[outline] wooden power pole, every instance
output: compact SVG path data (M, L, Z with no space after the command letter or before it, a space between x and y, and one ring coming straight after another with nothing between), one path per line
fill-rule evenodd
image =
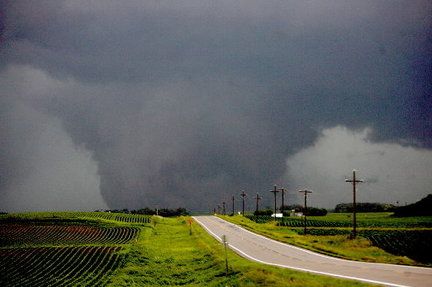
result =
M257 192L255 199L256 199L256 212L258 212L259 208L259 200L260 200L263 198L260 196L259 195Z
M235 197L233 194L232 199L232 214L234 217L235 213Z
M245 203L245 198L247 194L246 194L243 190L241 194L240 194L242 198L242 214L244 217Z
M304 218L304 233L306 236L307 230L307 215L306 217L307 209L307 194L312 193L312 191L308 190L304 189L306 190L299 190L300 193L304 193L304 210L303 214Z
M351 236L352 239L356 238L356 184L359 183L363 182L363 180L360 180L356 179L356 170L353 170L353 175L352 179L345 179L345 182L352 183L353 189L353 215L352 220L353 224L353 228Z
M280 189L281 193L282 201L280 210L283 214L283 212L285 205L285 194L286 190L283 188Z
M274 185L274 189L269 191L272 192L274 195L274 219L276 222L276 218L277 204L277 193L280 191L278 190L276 185Z

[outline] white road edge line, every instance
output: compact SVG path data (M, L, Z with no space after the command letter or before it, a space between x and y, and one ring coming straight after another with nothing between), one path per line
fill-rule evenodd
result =
M335 277L339 278L355 280L360 281L388 286L401 287L410 287L406 285L402 285L386 282L373 280L357 277L348 276L331 273L318 271L286 265L279 264L263 261L247 254L236 247L228 243L228 246L245 257L257 262L265 264L279 267L292 269L306 272ZM210 230L199 220L195 216L191 217L196 221L209 233L216 239L220 242L222 242L221 238ZM271 239L270 239L268 240L274 241L281 244L285 244ZM244 230L256 235L256 234L245 229ZM265 239L269 239L263 236ZM324 256L327 257L329 256Z
M248 230L241 226L232 223L221 218L216 216L216 218L230 225L234 226L243 230L246 232L262 238L263 239L279 244L285 246L287 245L292 248L303 251L307 253L326 258L333 260L335 260L353 262L371 265L392 266L394 266L398 268L407 269L417 269L431 270L431 268L418 266L414 266L402 265L387 263L380 263L366 262L356 261L345 259L330 256L311 251L306 249L302 248L289 244L278 241L253 232Z

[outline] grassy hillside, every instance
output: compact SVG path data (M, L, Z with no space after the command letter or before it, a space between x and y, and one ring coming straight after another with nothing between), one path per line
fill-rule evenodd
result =
M409 205L398 207L395 211L395 216L403 217L418 216L432 216L432 194L429 194L424 198L417 202Z

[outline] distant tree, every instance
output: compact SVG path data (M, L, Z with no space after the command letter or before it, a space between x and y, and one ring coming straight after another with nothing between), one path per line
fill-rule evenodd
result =
M180 208L182 207L176 209L176 213L179 214L176 216L186 216L190 215L188 211L187 212L186 208Z
M303 208L304 207L298 204L294 204L296 205L286 205L281 208L284 215L285 215L289 216L292 210L294 210L296 212L301 212Z
M147 207L140 209L131 211L131 213L137 214L148 215L155 215L156 213L157 212L153 209L151 209Z
M389 212L394 210L395 206L391 204L377 203L358 203L357 202L356 207L357 212ZM341 203L336 205L335 210L336 213L341 213L352 212L353 210L353 204L351 203Z
M302 211L307 215L310 216L325 216L327 214L327 210L324 208L308 207L306 212Z
M189 212L184 208L180 207L176 209L171 209L167 208L159 209L158 214L165 217L184 216L185 216L189 215ZM155 209L151 209L147 207L144 208L130 211L128 209L124 209L118 210L117 209L111 210L105 210L105 212L120 213L130 213L134 214L151 215L155 215L156 213Z
M180 208L174 209L162 208L164 209L160 209L158 213L160 216L167 217L184 216L189 215L189 212L184 208Z
M257 216L270 216L272 215L274 211L270 209L265 209L263 210L259 210L254 212L254 215Z

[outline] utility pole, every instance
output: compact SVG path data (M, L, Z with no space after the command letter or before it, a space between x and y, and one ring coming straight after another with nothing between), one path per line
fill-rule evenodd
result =
M278 190L276 185L274 185L274 189L269 191L273 193L274 193L274 221L276 221L276 213L277 207L276 194L280 191Z
M263 198L260 196L259 195L257 192L255 199L256 199L256 212L258 212L259 208L259 200L260 200Z
M282 188L279 190L281 191L282 199L282 204L280 210L282 212L282 214L285 206L285 197L284 199L285 194L285 190L286 189Z
M224 245L225 255L225 262L226 272L226 276L228 276L228 263L227 250L227 246L228 244L226 235L222 235L222 241Z
M363 182L363 180L360 180L356 179L356 170L353 170L353 175L352 179L345 179L345 182L352 183L353 189L353 219L352 217L353 223L353 228L351 236L352 239L356 238L356 184L359 183Z
M245 198L247 194L243 191L242 192L240 195L242 196L242 214L244 217L245 202Z
M304 233L306 236L307 230L307 215L306 217L307 209L307 194L312 193L312 191L308 190L304 189L306 190L299 190L300 193L304 193L304 211L303 216L304 214Z
M225 215L226 213L226 205L225 201L223 202L222 203L223 209L222 214Z
M235 197L233 194L232 199L232 214L234 217L235 213Z

